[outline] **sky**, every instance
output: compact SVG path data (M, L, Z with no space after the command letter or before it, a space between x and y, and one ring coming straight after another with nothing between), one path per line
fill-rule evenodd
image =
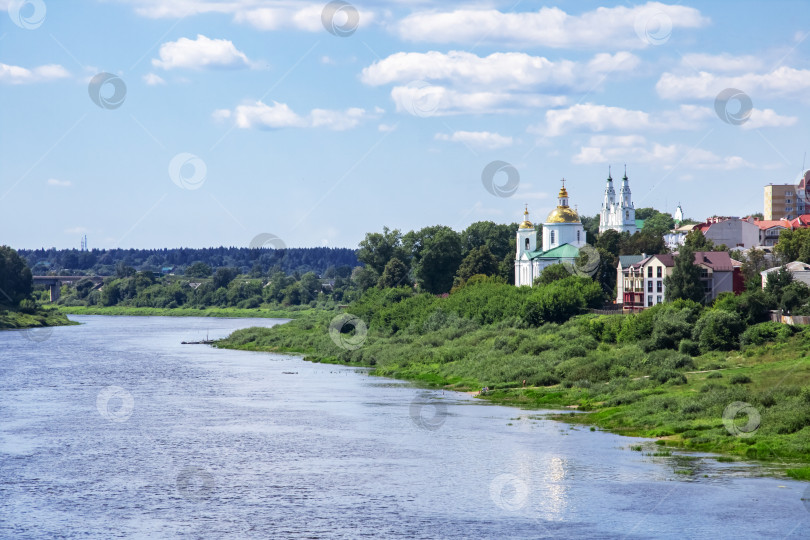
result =
M90 248L136 248L246 246L271 240L292 247L355 247L365 234L387 227L407 231L441 223L460 231L474 221L517 222L527 203L532 221L541 222L554 207L562 178L580 215L599 213L609 166L618 179L626 166L636 208L651 206L671 213L680 202L686 216L699 220L715 215L742 216L763 210L763 185L796 182L802 172L810 142L806 119L810 110L810 4L805 1L644 3L564 1L549 4L526 1L297 2L273 0L0 0L0 243L17 248L78 248L85 234Z

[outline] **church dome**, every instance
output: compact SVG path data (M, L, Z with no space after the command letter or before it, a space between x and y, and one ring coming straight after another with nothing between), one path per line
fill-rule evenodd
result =
M519 225L519 229L534 229L534 225L529 221L528 216L529 215L527 207L524 212L524 218L523 222Z
M577 223L581 221L577 212L568 207L561 207L559 206L549 214L546 220L546 223Z

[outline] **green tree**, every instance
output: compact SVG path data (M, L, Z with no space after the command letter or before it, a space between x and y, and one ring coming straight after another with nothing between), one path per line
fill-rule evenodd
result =
M409 269L400 259L395 257L390 260L386 265L382 275L378 283L378 288L393 288L405 286L413 286L409 279Z
M707 239L701 231L693 229L686 236L684 240L684 245L690 248L693 252L704 251L714 251L715 249L714 243L709 239Z
M810 229L786 230L781 231L777 244L774 247L774 254L784 263L795 261L810 262Z
M439 294L449 292L453 284L453 278L461 262L462 254L461 242L458 234L450 229L444 229L438 231L435 235L426 239L421 247L415 273L421 288L426 291L435 294Z
M773 297L778 305L781 303L783 290L792 283L794 278L792 273L785 267L781 267L774 271L768 272L766 280L765 292Z
M621 235L617 230L609 229L597 236L596 247L604 250L615 256L620 255L621 239Z
M668 302L680 299L687 300L692 300L698 302L703 302L705 295L705 291L702 283L700 279L700 269L694 262L694 253L688 246L684 245L677 256L675 256L675 265L671 275L664 278L665 292L665 298Z
M363 292L376 285L379 280L379 274L370 267L363 267L357 266L352 272L351 279L362 293Z
M467 280L474 275L479 275L491 276L499 274L499 264L497 259L486 245L481 245L470 250L459 266L456 276L463 282Z
M21 301L30 298L33 290L33 281L32 274L25 261L16 251L7 246L0 246L0 305L6 305L12 307L17 307Z
M206 278L212 276L212 270L210 266L202 262L198 261L193 263L186 268L184 273L186 277L199 278Z
M693 332L693 338L699 345L702 352L717 350L730 350L738 348L740 336L745 329L745 325L738 314L722 310L710 309L705 312L696 323Z
M545 267L541 272L534 280L533 285L536 286L540 286L547 285L555 281L571 277L572 274L570 268L566 265L561 263L557 263Z
M123 261L119 261L116 265L115 269L115 273L116 277L121 278L125 278L134 275L136 271L132 266L128 265Z
M375 271L378 275L382 274L386 265L394 256L402 261L408 261L407 254L404 249L402 243L402 236L399 230L390 230L385 226L382 233L367 233L365 239L360 242L357 252L357 259Z
M654 235L648 232L637 232L631 236L626 232L621 235L620 246L620 253L623 255L639 255L645 253L648 255L666 253L666 246L662 236Z
M300 287L301 297L300 299L302 304L307 304L312 301L317 299L318 295L322 289L322 285L320 280L314 272L306 272L301 278L299 283Z
M486 246L494 257L498 260L502 260L511 251L510 241L515 237L514 229L508 225L502 224L496 224L491 221L482 221L473 223L469 226L461 233L462 247L463 253L467 254L472 250L478 247Z
M645 221L641 232L647 232L655 236L662 236L668 233L672 229L674 228L674 220L671 215L666 213L657 212L644 220Z
M223 287L227 288L230 283L238 274L237 269L225 267L226 268L218 268L213 277L213 283L215 290Z

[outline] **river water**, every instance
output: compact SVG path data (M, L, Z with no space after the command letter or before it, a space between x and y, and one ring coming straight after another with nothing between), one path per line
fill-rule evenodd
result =
M650 456L658 448L645 440L618 436L547 420L542 415L483 403L464 394L420 389L398 381L371 377L363 369L309 363L289 356L214 349L204 345L180 345L180 341L224 337L237 327L278 325L279 320L193 318L72 316L84 325L34 332L0 331L0 538L631 538L809 538L810 512L802 499L810 497L807 483L765 476L769 471L751 464L721 463L709 455Z

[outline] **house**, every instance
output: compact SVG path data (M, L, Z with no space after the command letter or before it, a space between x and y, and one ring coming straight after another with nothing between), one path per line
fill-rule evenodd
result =
M646 258L646 254L640 255L621 255L618 257L617 272L617 291L616 304L623 304L624 292L623 270L637 263Z
M773 246L779 241L779 236L783 230L792 230L792 225L790 221L786 219L782 219L778 220L756 220L754 223L760 228L760 245L765 246Z
M636 263L631 264L622 270L623 290L622 306L624 311L636 312L663 302L665 298L665 290L664 278L671 275L675 265L675 254L655 254L647 257ZM711 302L722 292L742 293L743 283L741 271L741 262L732 260L727 252L695 252L694 261L701 271L700 277L705 293L704 302Z
M793 276L794 280L802 282L810 286L810 264L799 261L794 261L785 265L764 270L760 273L762 281L762 288L764 289L766 285L768 275L782 268L786 268Z
M689 224L685 225L682 225L673 230L669 233L664 235L663 238L666 245L671 251L676 251L682 244L683 246L686 236L697 226L694 224Z
M738 248L749 248L760 245L760 228L755 222L753 218L721 217L713 217L708 219L703 223L695 225L694 229L701 231L706 238L710 240L716 245L725 244L729 249Z

